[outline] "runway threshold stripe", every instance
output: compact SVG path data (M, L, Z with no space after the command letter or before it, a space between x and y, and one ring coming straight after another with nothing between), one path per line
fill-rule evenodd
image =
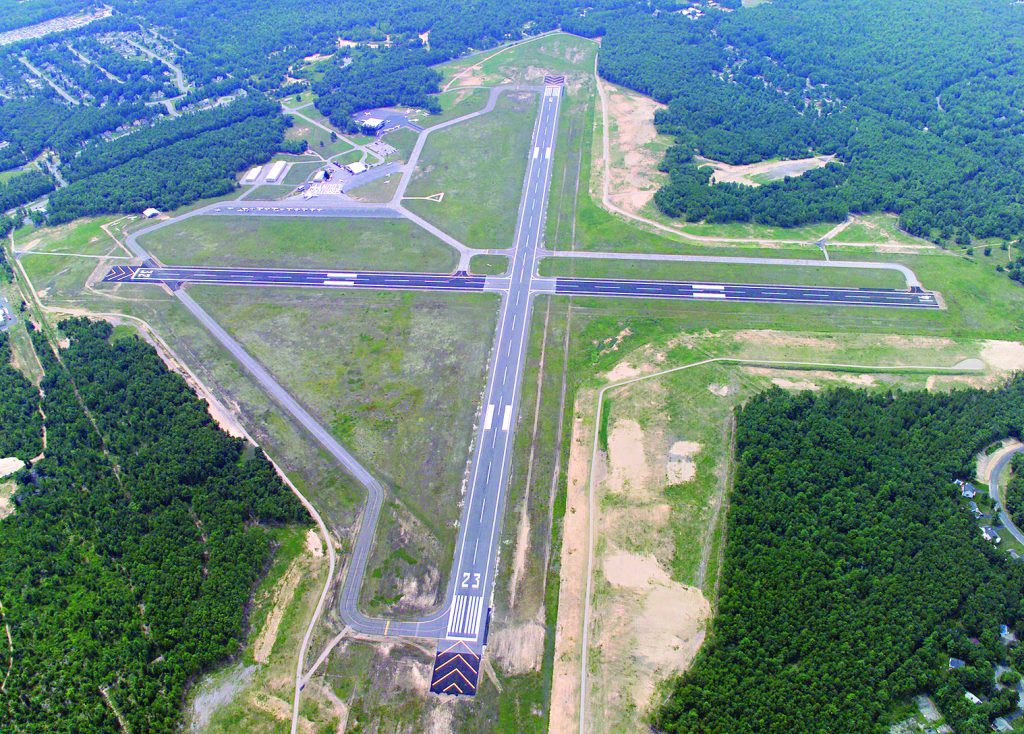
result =
M493 417L494 412L495 408L494 404L489 404L487 408L485 419L484 430L490 430L492 425Z
M512 415L512 405L506 405L504 411L502 426L502 431L508 431L510 427Z

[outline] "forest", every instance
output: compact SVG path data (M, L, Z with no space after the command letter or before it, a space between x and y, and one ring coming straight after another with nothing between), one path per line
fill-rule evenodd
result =
M959 390L945 394L925 392L881 393L841 389L820 393L791 393L772 387L738 411L735 487L732 491L718 616L692 668L670 685L652 720L658 730L671 733L772 734L889 732L891 711L914 693L929 692L958 734L983 734L993 718L1016 708L1016 690L996 688L993 664L1005 661L1017 666L1021 647L1007 648L998 637L1001 623L1019 630L1024 622L1024 566L985 542L952 480L974 474L975 453L996 440L1024 433L1024 377L1018 377L997 391ZM968 661L962 670L948 670L950 656ZM967 689L987 701L977 706L964 699Z
M258 94L222 108L182 117L108 144L100 145L84 153L81 167L74 166L72 183L52 194L47 207L47 220L54 224L70 221L78 217L106 213L132 213L152 206L162 210L171 210L199 199L227 194L235 188L237 171L267 160L281 148L287 123L275 104ZM206 125L210 117L214 124Z
M1006 490L1006 509L1017 524L1024 523L1024 454L1016 454L1011 461L1010 467L1012 474Z
M1019 103L1024 76L1024 8L1017 3L974 0L950 5L917 0L894 4L883 0L782 0L732 13L710 13L695 22L673 13L625 12L605 29L599 71L608 79L647 93L669 106L655 117L659 130L676 136L676 146L663 164L671 179L655 198L663 212L693 220L752 221L781 226L842 219L848 212L893 211L909 232L943 242L952 238L1015 237L1024 231L1021 182L1024 178L1024 111ZM836 154L839 163L792 180L753 188L734 185L710 186L693 154L737 164L778 157L802 157L811 153Z
M188 682L239 651L247 602L273 551L267 526L309 520L260 450L221 431L183 378L167 370L153 349L133 336L114 338L110 324L75 318L59 325L69 344L56 355L40 332L31 335L46 372L41 387L46 429L45 456L17 474L16 512L0 522L0 599L11 633L12 661L7 643L0 645L0 670L11 669L0 696L0 730L39 733L118 731L115 707L132 732L176 732ZM18 441L4 433L5 450L30 459L40 450L40 426L35 417L40 393L10 367L0 368L0 414L22 428Z

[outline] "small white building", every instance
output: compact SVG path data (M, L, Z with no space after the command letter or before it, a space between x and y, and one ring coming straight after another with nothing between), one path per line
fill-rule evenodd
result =
M280 179L284 171L286 165L286 161L276 161L271 167L266 177L266 183L275 183Z
M152 207L146 208L143 212L143 216L146 218L154 218L160 215L162 213L158 209Z
M363 173L369 169L366 164L360 161L359 161L346 165L345 167L351 174L356 175Z
M316 172L313 178L313 183L320 183L324 181L326 176L325 170L320 170Z
M251 184L255 183L263 169L263 165L257 166L249 170L247 174L244 177L242 181L245 184Z
M373 117L365 118L360 124L360 127L365 131L376 133L384 127L385 121L381 119Z

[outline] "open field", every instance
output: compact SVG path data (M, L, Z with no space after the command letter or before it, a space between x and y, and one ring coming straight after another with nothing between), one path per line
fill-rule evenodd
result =
M715 171L712 175L712 183L734 183L751 186L758 186L789 177L797 177L811 170L823 167L834 161L836 156L815 156L803 159L791 160L774 159L745 165L733 165L705 158L697 158L695 162L709 166Z
M654 125L654 113L665 106L652 99L629 89L600 80L608 107L610 159L609 174L609 196L615 205L627 211L638 214L649 204L654 194L667 180L668 175L657 169L672 141L671 136L658 134Z
M906 288L906 283L902 275L894 271L763 265L759 266L714 263L576 259L549 257L541 261L539 269L542 276L606 277L617 278L664 280L684 280L743 283L807 285L871 288Z
M502 95L491 113L434 133L428 139L407 192L407 197L422 197L443 193L443 201L405 200L404 205L468 246L480 248L511 247L538 101L535 93L507 93Z
M914 237L898 228L898 215L884 214L858 215L854 216L850 224L830 240L837 243L852 242L878 242L882 244L909 244L928 245L927 241Z
M396 612L420 610L434 605L453 550L463 472L467 463L477 402L472 396L482 391L485 362L493 332L496 300L493 296L417 293L310 291L303 289L228 289L212 287L192 287L192 295L317 418L393 491L394 518L382 517L378 546L367 575L372 581L364 590L373 608L395 607Z
M495 51L486 52L444 64L439 67L445 78L442 88L455 88L469 86L492 86L505 83L530 84L541 83L545 74L564 74L592 71L596 44L592 41L567 34L557 33L533 39Z
M355 188L349 189L347 193L354 199L358 201L372 203L389 203L397 190L401 177L396 174L376 179Z
M349 150L352 146L336 132L336 139L332 140L330 131L310 121L315 120L329 128L333 129L329 122L312 105L292 112L284 111L293 122L292 126L287 129L285 135L286 140L302 140L306 142L308 149L316 152L325 157L329 157Z
M303 163L297 163L291 166L284 178L282 183L290 187L296 186L304 182L324 165L318 162L305 162Z
M196 216L140 237L140 243L166 264L211 265L232 265L258 267L341 267L364 269L451 272L457 260L454 250L424 230L408 221L375 219L329 219L223 216Z
M442 107L442 112L436 115L422 114L415 118L415 122L423 127L428 128L447 121L473 112L483 108L487 101L488 91L481 89L456 89L438 94L438 100Z

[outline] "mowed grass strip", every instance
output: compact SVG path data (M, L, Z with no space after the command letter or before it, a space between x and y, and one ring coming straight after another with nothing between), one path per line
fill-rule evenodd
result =
M404 205L468 246L476 248L503 248L512 246L516 219L530 151L530 144L538 102L537 93L503 93L490 113L431 134L422 152L416 172L406 193L407 197L424 197L444 192L441 202L406 199Z
M507 273L509 262L509 257L502 255L474 255L470 261L469 272L473 275L503 275Z
M454 250L426 231L407 220L221 216L196 216L140 236L140 243L166 264L301 268L340 267L361 270L384 270L430 272L451 272L457 261Z
M900 289L907 287L904 277L896 271L853 268L836 268L812 266L764 265L688 262L600 260L550 257L542 260L539 267L541 276L567 276L571 277L695 281L723 283L778 284L786 285Z

